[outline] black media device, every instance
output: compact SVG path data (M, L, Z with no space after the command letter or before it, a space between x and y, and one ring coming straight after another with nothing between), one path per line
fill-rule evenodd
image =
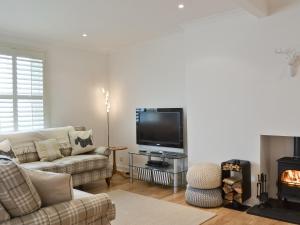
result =
M149 166L160 168L165 168L169 166L169 163L164 161L165 160L160 161L162 160L149 160L146 165Z
M183 108L137 108L136 111L136 134L137 144L141 145L145 145L161 147L183 148Z

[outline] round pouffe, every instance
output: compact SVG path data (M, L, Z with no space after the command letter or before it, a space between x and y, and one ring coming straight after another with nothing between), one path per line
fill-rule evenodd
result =
M212 189L217 188L221 186L221 169L218 165L210 163L207 163L203 164L195 165L188 169L187 176L186 175L187 180L187 184L188 183L190 187L201 189Z
M188 186L186 192L185 191L185 196L186 202L192 205L197 206L203 208L213 208L221 206L223 202L221 189L219 188L211 189L207 190L201 189L191 188L193 187Z

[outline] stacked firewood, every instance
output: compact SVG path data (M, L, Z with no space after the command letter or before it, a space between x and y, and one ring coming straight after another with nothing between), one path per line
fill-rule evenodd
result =
M225 194L224 197L227 200L231 202L234 201L241 203L242 203L242 192L243 192L242 188L241 179L234 177L231 177L223 179L223 190Z
M227 163L222 166L222 170L237 171L238 173L241 169L241 168L239 164L231 163Z

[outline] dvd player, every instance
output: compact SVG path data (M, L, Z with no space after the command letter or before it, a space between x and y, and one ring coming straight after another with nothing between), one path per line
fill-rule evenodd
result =
M154 160L149 160L146 165L149 166L163 168L165 168L169 166L169 163L164 161Z

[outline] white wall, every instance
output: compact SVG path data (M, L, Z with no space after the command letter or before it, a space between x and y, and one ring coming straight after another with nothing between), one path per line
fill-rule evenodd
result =
M50 127L64 126L69 125L79 126L83 125L89 128L93 128L96 144L106 145L106 124L104 99L101 93L96 92L98 88L104 87L108 87L107 78L107 54L95 53L77 49L29 40L25 40L20 38L15 38L0 34L0 45L4 46L8 46L42 52L45 54L45 94L46 98L45 100L47 116Z
M207 161L219 163L232 158L250 160L252 164L253 198L254 202L256 189L256 174L260 172L260 135L300 136L300 107L298 103L300 94L300 70L297 77L289 77L286 70L286 62L283 56L275 54L275 48L294 47L300 51L300 32L297 28L300 17L300 5L296 4L291 8L287 7L271 16L259 19L241 11L237 11L195 22L186 25L182 34L169 35L162 39L155 40L129 48L121 50L110 57L110 86L113 94L112 121L113 126L112 135L114 144L128 145L131 149L136 149L135 140L135 130L134 109L138 106L186 106L187 112L187 129L189 164ZM169 76L173 79L165 89ZM159 77L162 82L157 82ZM184 83L188 84L184 89Z
M144 43L139 44L116 52L110 56L110 88L112 95L111 126L111 143L117 145L123 145L128 146L130 150L137 150L136 139L136 133L135 110L138 107L181 107L185 108L186 104L185 95L185 72L183 36L180 32L167 37ZM120 168L127 169L128 152L118 154L121 156L118 161Z
M201 161L212 161L219 162L226 159L235 158L250 160L252 164L253 183L255 181L256 175L259 171L260 155L260 134L295 136L300 134L300 108L299 104L300 88L300 73L294 78L288 76L286 69L286 62L284 56L275 54L275 49L283 47L294 47L300 50L300 31L296 29L300 16L300 8L299 4L293 8L284 10L266 18L258 19L243 13L234 13L216 21L210 21L195 23L186 27L185 34L187 81L188 135L189 157L190 163L195 163ZM253 194L256 190L254 184Z
M47 63L47 82L48 98L50 105L50 120L52 127L70 125L78 126L82 125L93 129L95 139L97 144L106 145L106 124L104 98L100 91L102 87L107 87L107 60L106 55L70 49L64 49L56 48L48 50Z

